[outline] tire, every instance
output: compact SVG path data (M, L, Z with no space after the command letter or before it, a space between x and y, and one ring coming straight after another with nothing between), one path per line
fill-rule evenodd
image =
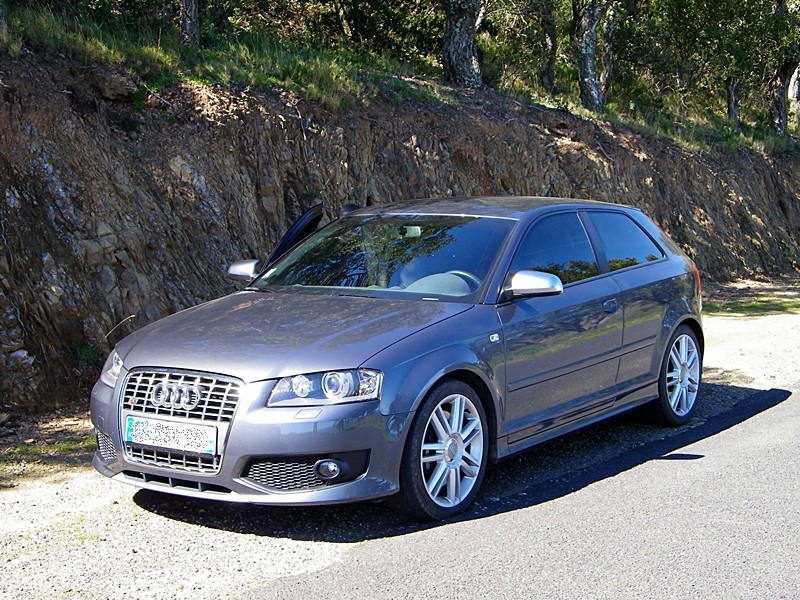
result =
M418 410L407 441L401 465L401 490L393 504L418 520L441 520L463 512L472 502L484 477L489 456L487 421L484 408L476 392L466 383L455 380L443 380L430 391Z
M700 388L702 372L702 355L696 335L687 325L680 325L671 337L662 361L658 385L659 397L653 404L657 418L664 424L671 426L679 426L689 421L697 406L697 398Z

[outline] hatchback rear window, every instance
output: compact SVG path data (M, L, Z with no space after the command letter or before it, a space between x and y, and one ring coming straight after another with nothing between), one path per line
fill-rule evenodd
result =
M660 260L663 256L663 252L639 226L625 214L609 212L591 212L590 217L601 240L609 265L610 270L614 271L649 262Z

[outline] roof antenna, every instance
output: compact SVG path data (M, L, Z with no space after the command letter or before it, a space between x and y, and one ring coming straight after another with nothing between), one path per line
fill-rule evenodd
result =
M127 322L135 318L137 314L132 314L122 320L109 331L104 337L104 339L107 339L118 327Z

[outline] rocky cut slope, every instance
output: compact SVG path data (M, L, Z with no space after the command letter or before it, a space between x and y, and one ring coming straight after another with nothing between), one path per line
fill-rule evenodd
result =
M3 404L15 409L41 410L78 399L85 402L86 383L96 375L99 359L120 336L162 316L235 289L223 273L227 264L239 258L266 256L288 226L304 209L322 201L330 218L346 203L381 204L401 199L446 195L515 194L585 197L640 206L653 216L696 260L707 278L760 274L772 275L796 269L800 252L800 171L792 168L798 157L771 158L747 151L722 159L564 113L524 105L484 91L461 97L458 103L410 102L400 105L379 97L368 106L333 114L280 90L246 91L187 85L147 96L143 107L131 100L135 87L119 75L97 68L29 56L16 60L0 59L0 376Z

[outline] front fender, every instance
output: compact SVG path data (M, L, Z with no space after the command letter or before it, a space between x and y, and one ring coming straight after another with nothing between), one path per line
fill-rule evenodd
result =
M486 392L491 397L492 407L486 406L497 414L501 407L505 382L505 362L502 332L495 306L479 305L462 314L438 323L402 340L372 357L362 366L380 370L385 374L380 409L384 415L412 412L416 410L430 389L440 380L448 375L480 381L484 389L480 393Z

